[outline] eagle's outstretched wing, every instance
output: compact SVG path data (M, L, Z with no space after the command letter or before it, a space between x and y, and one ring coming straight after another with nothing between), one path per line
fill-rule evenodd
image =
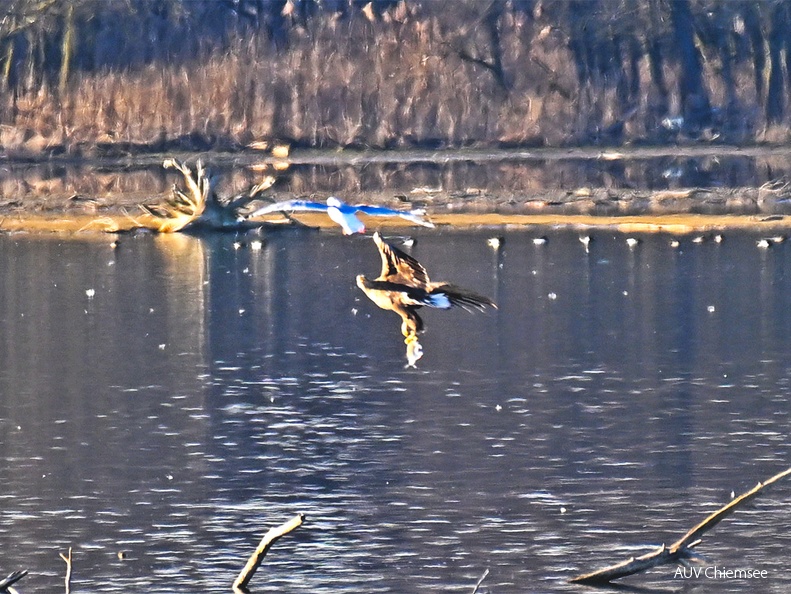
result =
M382 268L379 279L420 287L426 286L430 281L426 270L416 259L383 240L377 231L372 237L379 250L382 262Z

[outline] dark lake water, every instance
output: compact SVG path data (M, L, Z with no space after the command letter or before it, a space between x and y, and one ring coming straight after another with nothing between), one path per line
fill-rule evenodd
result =
M67 240L56 236L0 235L0 574L28 568L20 592L61 592L65 565L57 553L74 546L73 592L223 592L229 587L264 532L303 511L306 524L276 544L251 584L253 592L336 593L470 592L488 568L479 593L586 592L566 579L676 538L714 509L789 465L791 458L791 244L759 249L755 234L726 232L724 242L693 243L690 235L673 248L668 235L644 235L633 249L621 234L595 230L587 253L574 230L531 229L507 233L498 253L485 242L494 232L420 231L412 251L436 280L447 280L495 298L498 311L426 311L425 355L415 369L406 369L398 316L378 309L354 286L355 274L378 274L379 257L371 239L291 229L259 236L122 236L114 250L111 236ZM670 565L624 581L652 591L789 592L788 550L791 545L791 483L780 483L704 537L698 549L710 567L767 571L765 580L677 579Z

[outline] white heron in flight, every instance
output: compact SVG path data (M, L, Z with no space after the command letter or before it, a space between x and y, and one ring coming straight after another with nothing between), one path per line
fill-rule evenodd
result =
M283 201L268 205L256 210L245 218L250 218L275 212L290 211L303 211L326 212L330 219L340 225L345 235L365 232L365 224L356 216L358 212L371 216L382 216L399 217L419 225L430 227L434 227L433 223L424 219L425 211L421 209L416 209L408 211L402 211L385 207L366 205L362 204L352 205L346 204L336 197L332 196L327 199L325 204L300 200Z

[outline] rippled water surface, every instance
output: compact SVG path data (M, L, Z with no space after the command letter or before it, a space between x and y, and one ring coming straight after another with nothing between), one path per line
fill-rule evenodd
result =
M641 243L629 249L623 235L596 231L587 253L576 231L539 229L504 234L504 247L496 253L486 244L491 232L421 231L411 251L437 280L447 280L495 298L498 311L426 311L425 355L416 369L406 369L398 316L375 308L354 285L355 274L377 275L380 262L371 239L297 230L268 235L259 248L255 236L130 236L81 239L17 235L0 235L0 574L27 568L20 592L61 591L65 566L57 554L73 546L75 592L226 592L265 530L304 512L306 524L276 544L251 584L253 592L470 592L488 568L479 592L583 592L565 580L679 536L718 505L790 465L791 244L759 249L754 234L728 233L721 244L682 237L676 249L665 235L638 236ZM709 533L698 548L710 566L768 571L766 580L681 580L670 565L624 581L660 591L787 592L791 587L787 552L791 543L791 483L780 483Z

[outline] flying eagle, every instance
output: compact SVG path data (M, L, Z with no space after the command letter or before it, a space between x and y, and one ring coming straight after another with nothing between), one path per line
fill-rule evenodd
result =
M370 280L363 275L356 276L357 286L380 308L396 312L402 319L401 331L408 346L417 341L417 335L424 330L424 323L417 313L418 309L424 306L446 309L456 306L469 310L475 309L482 310L488 306L496 308L496 304L490 299L467 290L444 282L431 282L425 269L417 260L383 240L377 231L372 237L379 250L382 262L382 269L378 278Z
M245 218L250 218L274 212L308 211L321 212L326 212L332 221L340 225L345 235L365 232L365 224L355 215L358 212L371 216L382 216L399 217L422 226L434 227L434 224L423 219L425 212L421 208L409 211L402 211L384 207L365 205L361 204L355 205L346 204L336 197L332 196L326 200L326 204L300 200L293 200L274 203L256 210Z

